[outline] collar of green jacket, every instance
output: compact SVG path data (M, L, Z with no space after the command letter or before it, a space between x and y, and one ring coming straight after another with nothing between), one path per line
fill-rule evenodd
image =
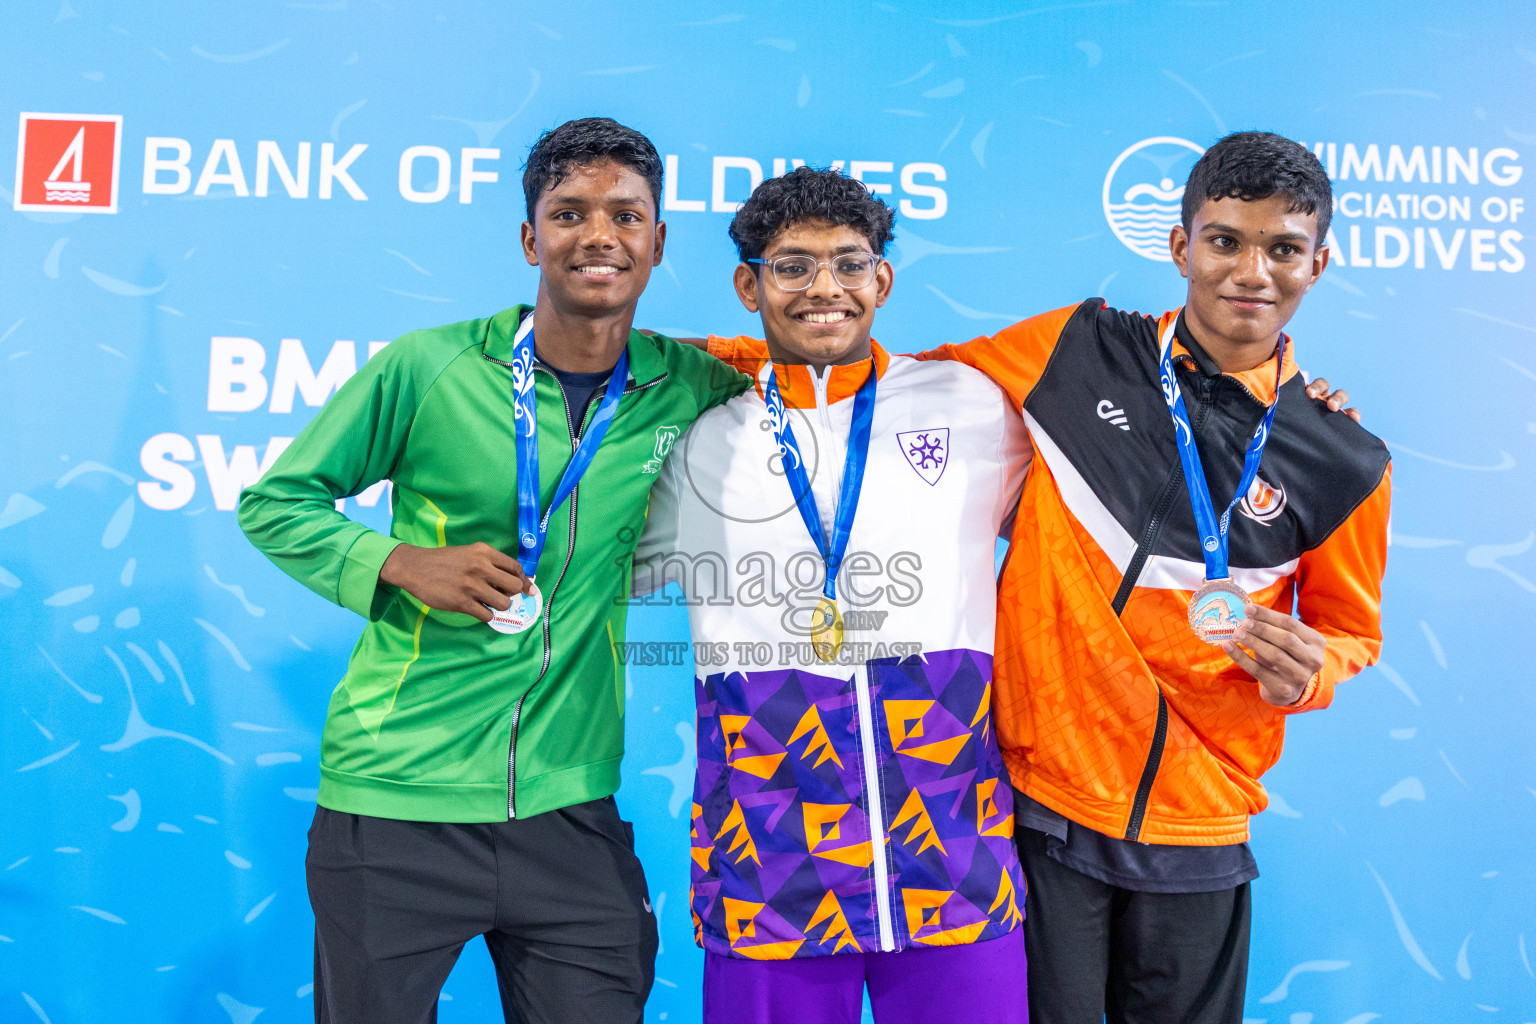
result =
M629 380L625 387L648 385L666 375L668 370L657 341L636 329L631 329L626 347L629 360ZM515 335L523 317L532 313L534 306L519 304L496 314L489 322L483 348L484 355L496 361L510 364L513 359Z

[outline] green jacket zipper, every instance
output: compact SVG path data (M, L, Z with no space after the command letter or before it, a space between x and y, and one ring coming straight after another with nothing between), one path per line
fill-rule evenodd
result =
M527 697L548 672L552 658L552 643L551 620L555 594L569 567L575 544L580 483L571 490L568 539L566 556L555 582L546 595L541 621L544 653L540 672L535 681L518 699L514 707L509 744L508 765L508 820L516 819L515 780L516 753L522 707ZM569 403L563 386L555 376L555 383L560 392L573 453L579 445L581 435L570 431ZM626 387L622 394L627 395L648 389L666 380L670 374L664 373L649 382ZM583 434L593 410L590 402L583 424ZM550 372L547 368L535 364L535 371ZM490 359L500 365L509 365L498 360Z

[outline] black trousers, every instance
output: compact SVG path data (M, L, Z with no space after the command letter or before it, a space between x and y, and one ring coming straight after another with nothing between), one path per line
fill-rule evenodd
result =
M305 873L316 920L314 1009L319 1024L427 1024L436 1020L439 992L466 942L483 935L496 969L505 1018L523 1024L637 1024L653 982L658 934L641 865L633 852L633 833L610 797L523 819L487 824L441 824L374 818L318 808L310 831Z
M1251 916L1249 883L1218 892L1179 894L1143 893L1106 884L1059 863L1048 855L1046 834L1021 826L1015 835L1028 885L1024 926L1029 967L1028 988L1030 1024L1241 1024L1246 982Z

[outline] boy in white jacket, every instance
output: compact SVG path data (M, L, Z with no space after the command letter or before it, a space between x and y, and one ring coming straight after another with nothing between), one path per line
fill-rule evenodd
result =
M889 295L894 273L882 255L891 235L892 211L857 182L833 172L803 168L759 186L730 227L742 259L734 278L743 305L761 315L771 362L746 368L758 386L701 418L676 445L661 472L636 560L637 593L678 580L686 593L696 651L699 761L693 809L693 911L697 941L706 949L705 1021L855 1024L866 984L878 1024L1026 1020L1021 877L1014 847L1011 795L991 725L991 668L995 615L994 539L1012 512L1030 455L1025 430L999 388L967 366L888 354L869 338L873 314Z

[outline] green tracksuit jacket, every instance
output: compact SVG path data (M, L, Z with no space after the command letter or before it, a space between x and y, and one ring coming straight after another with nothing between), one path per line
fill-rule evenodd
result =
M580 485L552 516L537 579L546 603L539 625L515 636L498 633L470 616L427 608L408 593L379 583L381 564L400 541L428 547L484 542L516 557L517 497L512 362L513 335L529 307L517 306L494 316L407 334L384 348L344 385L261 479L240 496L239 524L254 544L294 579L368 620L331 699L322 739L320 805L340 811L405 820L487 822L527 816L610 795L618 788L625 705L624 674L613 645L623 641L632 559L656 475L670 446L699 414L745 390L748 380L696 348L633 331L628 342L629 379L610 429ZM560 384L550 371L538 369L536 379L542 499L546 508L574 449ZM387 477L394 483L389 538L344 517L333 504Z

